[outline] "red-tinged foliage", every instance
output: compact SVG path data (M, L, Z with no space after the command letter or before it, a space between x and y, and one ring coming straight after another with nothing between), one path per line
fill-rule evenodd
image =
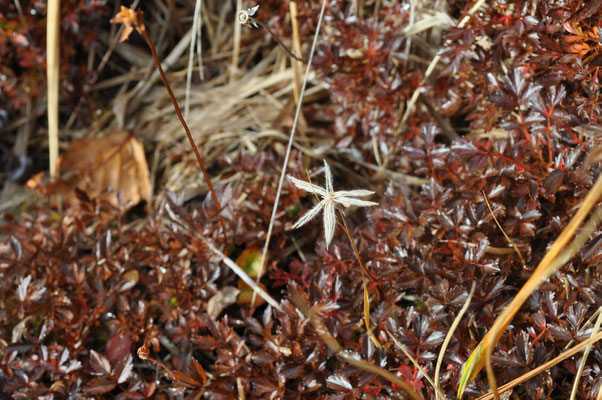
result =
M19 2L7 1L0 6L0 65L0 91L4 94L0 100L0 108L12 113L25 105L33 98L37 98L45 92L46 44L46 6L45 2L23 1ZM65 92L72 98L72 102L77 101L82 93L83 85L91 71L87 71L86 64L79 61L88 53L98 46L99 26L107 26L106 18L110 10L105 1L62 0L61 5L61 76ZM23 13L19 13L18 4Z
M384 348L375 349L362 325L362 281L352 248L340 230L327 250L319 222L292 231L293 222L313 204L313 197L285 184L268 256L268 274L261 281L283 308L230 305L216 319L207 314L207 301L225 286L237 287L237 278L191 231L206 236L235 259L245 250L263 246L283 158L268 149L233 159L224 157L212 167L234 180L217 189L229 243L224 243L211 198L185 200L177 192L153 206L147 218L133 220L100 199L85 199L63 211L34 207L4 224L0 258L0 381L4 393L15 397L147 398L237 398L241 389L248 398L400 398L399 388L381 378L348 365L329 348L318 333L288 298L295 287L340 344L351 354L398 374L428 399L436 397L433 390L387 332L431 375L444 338L475 282L476 291L443 359L440 390L453 399L463 363L575 213L602 167L586 163L588 154L602 143L599 125L599 43L595 40L600 12L579 2L537 2L515 0L487 2L463 28L446 28L439 53L442 61L421 90L460 137L442 136L438 120L419 102L400 133L400 110L424 77L424 66L403 57L407 38L400 32L411 16L406 2L383 2L377 12L366 5L364 17L357 16L350 2L330 1L316 65L331 94L329 101L304 108L310 135L334 142L327 155L349 169L333 167L337 188L358 186L353 171L368 179L381 206L347 213L348 225L368 272L372 327ZM592 333L590 319L602 302L602 230L598 230L572 260L538 289L517 315L494 353L494 371L502 384L548 361ZM582 356L565 361L515 388L517 399L568 398ZM600 388L602 353L595 348L589 356L577 390L580 398L595 399ZM290 35L286 2L265 1L258 15L288 44ZM401 180L361 167L377 163L374 145L390 170L424 178L423 186L411 189ZM299 1L301 38L310 41L319 4ZM299 152L293 151L289 173L299 177L319 172L320 162L307 163ZM493 220L484 193L498 221L526 259L524 265ZM474 397L488 390L487 378L480 375L466 393ZM448 2L449 15L459 19L470 2ZM99 213L117 216L111 221L98 221ZM173 222L173 215L186 222L188 230ZM142 359L135 360L134 351L142 346ZM274 46L268 34L262 46Z

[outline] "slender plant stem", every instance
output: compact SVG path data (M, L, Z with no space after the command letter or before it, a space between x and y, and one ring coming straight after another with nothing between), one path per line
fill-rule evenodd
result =
M591 345L586 347L582 356L581 361L577 370L570 397L570 400L575 400L577 397L578 388L580 379L583 373L588 356L591 349ZM595 337L599 331L602 320L602 307L599 307L598 310L599 314L596 320L591 337Z
M360 266L361 273L362 277L363 289L363 304L364 320L365 326L370 338L378 349L382 347L378 341L376 337L370 328L369 323L369 317L370 307L368 289L366 281L366 275L365 268L362 261L357 248L349 232L343 212L340 209L339 212L341 215L342 223L337 220L337 222L343 229L349 239L356 257Z
M196 0L196 2L193 16L193 20L192 33L190 42L188 63L187 67L186 78L186 85L185 104L184 117L187 119L189 115L190 103L190 94L192 75L194 60L195 45L197 40L201 40L197 36L197 29L200 22L200 16L201 0ZM202 69L202 65L199 65L199 69Z
M151 51L161 77L170 97L177 115L185 131L191 146L192 147L199 165L204 175L206 181L211 192L216 207L218 218L224 234L224 238L227 235L224 223L220 215L221 213L221 208L215 191L203 161L189 129L181 112L179 106L168 82L159 60L154 46L146 29L139 29L145 38Z
M441 399L445 399L445 395L441 391L435 383L424 369L417 361L404 347L395 337L391 332L387 330L387 333L391 339L404 354L420 372L436 392L437 400Z
M445 338L441 347L439 355L437 361L435 371L435 387L440 391L440 370L444 355L456 329L460 322L462 318L468 309L473 295L476 287L475 281L473 281L470 291L464 304L458 314L455 318ZM447 398L445 396L441 396L436 400L444 400ZM436 394L439 396L439 393Z
M199 239L216 255L221 258L224 263L243 281L256 293L261 297L269 304L277 310L282 310L282 309L278 302L274 299L264 290L257 284L253 280L245 271L221 251L207 238L197 231L189 224L177 216L167 204L166 210L173 222L183 230L193 235Z
M495 222L500 230L503 234L507 241L511 244L518 255L524 267L526 264L526 262L520 251L518 247L515 243L506 233L497 219L490 204L487 196L485 192L483 191L482 191L486 204Z
M268 229L264 245L262 252L261 265L256 281L258 282L262 275L265 268L266 257L275 220L282 188L287 171L287 167L294 138L300 114L311 65L317 42L321 25L324 15L327 1L323 0L320 14L318 20L315 33L312 44L304 78L292 126L280 176ZM252 302L254 305L254 295Z
M249 17L249 20L253 23L259 25L268 31L268 32L278 43L288 54L291 57L297 60L303 62L307 62L303 58L294 54L281 40L276 34L272 32L268 26L264 22L253 17Z
M49 159L49 171L52 178L57 177L57 165L59 150L59 105L60 73L60 0L51 0L48 2L47 15L47 100Z

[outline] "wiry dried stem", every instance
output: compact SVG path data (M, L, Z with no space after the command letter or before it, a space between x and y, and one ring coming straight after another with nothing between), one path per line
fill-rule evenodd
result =
M142 20L142 11L137 12L122 6L119 14L110 21L113 23L121 23L126 26L121 36L121 41L126 40L131 32L135 29L144 37L150 49L162 80L172 102L177 115L185 131L190 144L194 152L199 165L202 171L213 198L216 208L218 219L223 231L224 241L226 241L227 233L221 214L221 207L210 178L201 157L193 138L170 86L162 67L155 48Z
M303 58L294 54L282 41L275 33L271 31L267 24L264 23L264 22L253 17L249 17L249 21L258 25L262 27L268 31L268 32L277 42L287 53L289 56L297 60L303 62L307 62Z
M281 308L278 302L264 290L239 266L235 262L229 258L221 251L207 238L191 227L174 213L169 205L165 208L174 223L184 230L193 235L203 242L214 254L221 258L224 263L244 282L253 290L254 294L257 294L265 300L269 304L276 309L280 310Z
M475 282L473 281L469 294L463 306L458 314L454 320L446 336L440 350L437 361L435 371L435 387L439 389L440 384L440 380L439 376L441 364L442 364L445 353L455 331L465 313L470 305L471 300L475 290L476 286ZM443 396L439 400L443 400L447 397Z
M275 220L283 184L286 176L288 162L298 123L306 87L312 62L326 7L326 0L323 0L321 11L319 16L309 57L298 103L296 109L292 127L288 142L280 177L269 224L264 246L262 252L261 266L260 271L257 277L257 282L260 279L265 268L266 257Z
M418 362L404 347L394 336L391 332L387 331L387 333L396 345L412 363L423 375L429 384L432 386L436 393L437 398L445 399L445 395L441 391L435 383L424 369Z
M591 350L591 345L585 348L582 358L576 373L570 397L570 400L575 400L577 396L577 393L581 376L582 376L589 353ZM598 307L598 317L596 320L591 337L595 337L599 331L602 321L602 307Z
M506 233L497 219L497 218L494 213L490 204L487 196L485 192L483 191L482 193L484 197L487 206L495 222L502 233L506 239L513 247L515 251L518 255L523 265L525 265L526 262L520 251L518 247L515 243Z
M172 91L157 55L155 48L147 31L143 30L143 34L150 48L159 72L170 97L177 115L186 133L187 137L194 152L199 165L204 175L216 206L218 217L221 212L221 208L215 191L203 161L189 129L181 112L177 101ZM225 234L226 232L225 227L222 226Z

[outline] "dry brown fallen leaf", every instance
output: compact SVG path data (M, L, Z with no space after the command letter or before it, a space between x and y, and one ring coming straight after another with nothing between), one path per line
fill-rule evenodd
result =
M143 200L148 200L151 194L149 170L142 145L130 132L120 131L101 137L88 138L71 142L68 149L59 159L57 171L61 174L57 180L46 185L40 183L43 177L38 174L25 185L45 195L61 195L66 204L77 202L75 188L81 190L90 198L100 197L109 201L113 206L129 208Z
M229 306L236 303L240 290L232 286L226 286L221 289L213 296L209 300L207 304L207 313L216 319L222 311Z

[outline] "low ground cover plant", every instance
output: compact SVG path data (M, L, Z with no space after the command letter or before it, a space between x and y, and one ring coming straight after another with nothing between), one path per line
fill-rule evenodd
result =
M204 82L193 78L200 97L192 98L186 137L170 100L186 102L185 74L167 70L162 76L174 95L169 97L158 83L144 95L142 79L125 83L119 94L128 97L133 134L146 144L154 192L147 204L140 207L73 189L76 201L61 207L49 185L47 196L3 216L0 253L0 398L225 398L475 398L491 391L491 383L470 356L484 361L481 341L585 205L588 220L570 236L583 239L550 277L542 281L517 312L493 349L491 360L497 384L509 383L600 334L602 231L595 223L601 207L599 186L601 170L599 2L464 1L298 2L296 24L291 24L291 3L265 0L260 6L204 1L202 32ZM602 355L598 346L585 353L578 352L509 389L514 398L600 398ZM167 2L162 10L141 4L144 13L116 8L114 22L126 23L127 44L139 49L169 33L154 33L161 15L182 20L194 35L191 5ZM307 83L292 72L294 62L315 73ZM159 42L158 62L170 52L164 42ZM233 28L241 12L248 12L246 24ZM306 96L297 117L294 110L301 92ZM187 141L196 142L200 151L193 156ZM167 140L156 127L166 131L179 131ZM126 74L113 64L106 73ZM241 274L259 280L255 288ZM202 160L205 181L194 159ZM297 135L287 153L290 132ZM142 126L154 134L137 133ZM255 29L248 18L261 21ZM132 67L131 76L144 76Z

